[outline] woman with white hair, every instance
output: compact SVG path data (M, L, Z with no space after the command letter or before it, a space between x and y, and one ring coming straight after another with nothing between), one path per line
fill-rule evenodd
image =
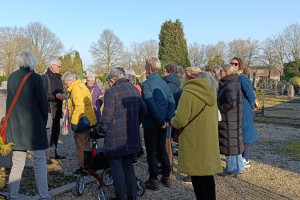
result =
M31 52L25 51L18 55L17 60L18 70L14 72L9 76L7 90L6 113L10 107L17 92L19 86L22 80L28 73L32 73L25 82L9 118L8 120L7 133L7 143L12 142L16 144L12 148L12 166L8 183L8 199L18 199L18 194L21 178L25 163L27 154L27 151L32 151L33 157L33 167L35 175L35 180L40 199L51 199L48 191L47 174L45 149L49 148L46 130L46 126L48 115L48 100L43 85L43 81L40 75L33 72L38 62L35 56Z
M68 71L63 75L62 79L66 88L69 93L68 108L71 127L75 134L75 139L77 158L79 167L84 167L84 149L90 149L89 136L88 136L91 130L91 126L96 125L97 121L93 108L92 103L92 97L88 89L81 81L77 76L75 72ZM80 168L73 173L78 174L80 173Z
M92 101L93 107L97 120L97 124L99 123L101 115L101 111L100 109L103 103L104 99L102 90L99 87L95 79L95 76L93 75L88 75L87 78L86 85L88 88L90 92L92 97Z
M222 172L221 160L220 160L218 136L218 116L217 97L216 93L217 89L217 82L208 72L201 72L200 67L188 67L186 70L186 80L187 80L183 86L183 92L181 96L174 116L171 121L171 126L177 129L184 128L179 137L178 144L178 172L191 176L195 194L198 200L208 199L209 200L216 199L215 190L215 184L213 175Z

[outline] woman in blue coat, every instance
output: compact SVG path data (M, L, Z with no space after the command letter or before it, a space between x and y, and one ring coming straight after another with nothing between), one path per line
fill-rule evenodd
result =
M240 88L242 92L242 132L244 147L244 151L243 155L244 159L244 167L249 169L250 165L249 161L251 146L251 144L255 142L258 138L255 127L253 117L253 110L255 109L254 105L255 101L256 98L254 93L253 90L250 79L247 76L248 72L246 68L244 66L243 60L237 57L234 57L231 62L231 64L235 66L238 71L239 76L238 81Z

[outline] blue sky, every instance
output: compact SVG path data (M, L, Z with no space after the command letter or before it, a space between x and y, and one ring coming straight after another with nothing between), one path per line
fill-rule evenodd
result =
M36 1L32 0L23 1L11 0L2 0L0 12L0 27L13 26L24 27L31 22L39 22L48 27L52 32L56 34L64 45L66 51L72 48L80 53L84 66L92 64L93 60L89 52L90 47L92 43L98 40L100 35L104 29L111 29L128 49L133 42L141 42L153 39L158 41L158 38L161 26L166 20L170 20L174 21L178 18L182 23L184 28L185 36L188 44L195 42L203 44L215 44L221 40L226 42L236 39L245 39L250 38L262 41L268 37L278 34L288 26L295 23L300 23L300 0L273 1L267 0L254 0L250 1L232 0L224 1L226 0L201 0L153 0L149 1L143 0L118 0L120 1L108 0L104 1L100 0L73 1L69 0Z

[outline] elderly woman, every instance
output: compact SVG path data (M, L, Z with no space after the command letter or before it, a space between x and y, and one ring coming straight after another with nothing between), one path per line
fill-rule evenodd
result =
M122 200L126 200L125 196L126 190L128 199L136 199L137 192L135 172L133 165L133 159L135 154L140 151L141 147L139 130L141 121L146 111L146 107L138 91L126 78L124 73L118 68L112 68L106 77L106 79L110 87L105 93L104 102L103 114L98 127L98 131L105 134L104 149L104 154L109 160L115 190L116 198Z
M220 73L221 67L219 66L213 66L211 69L211 75L216 78L217 81L220 82L218 81L222 78Z
M138 89L139 92L142 97L142 90L140 85L138 84L137 83L136 75L134 71L135 70L125 70L125 73L126 77L129 81L130 82L131 82L136 89Z
M218 136L218 112L216 90L217 92L217 82L208 72L201 72L201 69L197 67L189 67L186 71L186 78L187 80L183 86L183 92L180 98L179 103L171 122L172 127L179 129L185 127L179 137L178 164L178 172L184 173L191 176L192 182L197 199L207 199L211 200L216 198L215 191L215 184L213 175L222 172L221 160L220 160ZM199 115L193 120L192 120L198 113Z
M97 124L99 123L101 115L101 113L100 109L103 103L103 101L104 99L102 90L101 90L95 80L95 76L91 75L88 75L87 78L86 85L88 88L90 92L92 97L92 101L93 107L97 120Z
M93 108L92 103L92 97L90 92L88 89L81 81L74 72L68 72L63 75L62 79L66 88L69 93L68 108L71 127L75 134L75 139L77 158L79 167L84 167L84 150L90 148L89 138L89 134L92 126L96 125L97 121ZM81 171L78 169L73 173L77 174Z
M33 157L33 167L35 175L35 180L40 199L51 199L48 191L47 174L45 149L49 148L46 131L46 126L48 114L48 103L46 94L43 85L43 81L40 75L33 72L38 62L35 56L30 52L22 52L17 58L17 64L20 69L14 72L9 76L7 88L7 93L6 110L8 110L15 96L19 86L22 80L28 73L32 73L25 82L19 96L8 120L7 133L7 142L13 142L16 146L13 147L12 160L12 166L8 183L8 199L17 199L21 178L25 163L27 152L28 150L32 151Z

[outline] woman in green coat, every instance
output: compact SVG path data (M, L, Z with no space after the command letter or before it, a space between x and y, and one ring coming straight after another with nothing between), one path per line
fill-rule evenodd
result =
M197 67L190 67L186 69L186 76L187 80L183 87L183 92L174 116L171 121L171 126L177 129L185 127L179 137L178 166L178 172L181 172L191 176L192 182L197 199L215 199L215 185L213 175L222 172L221 160L219 152L218 131L218 112L216 90L217 92L217 82L208 72L201 72L201 69ZM191 119L199 113L204 107L204 111L187 126Z

